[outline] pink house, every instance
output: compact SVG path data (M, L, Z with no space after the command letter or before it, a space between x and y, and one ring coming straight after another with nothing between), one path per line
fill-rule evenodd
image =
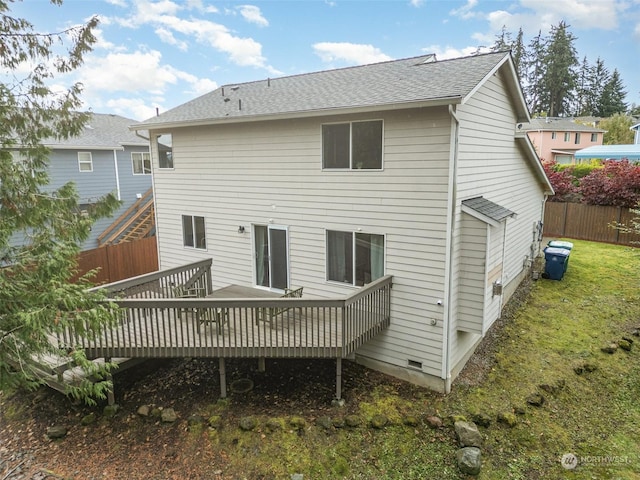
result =
M546 161L554 160L560 164L575 164L576 160L574 155L576 151L589 147L603 144L603 134L607 131L586 124L578 123L572 118L555 118L541 117L532 119L529 123L523 124L522 129L526 132L541 160Z

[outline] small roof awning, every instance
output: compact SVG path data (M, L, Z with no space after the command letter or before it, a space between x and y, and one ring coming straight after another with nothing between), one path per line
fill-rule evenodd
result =
M640 144L628 144L624 145L601 145L589 147L579 150L575 154L575 158L580 159L598 158L601 159L617 159L615 160L627 159L631 161L636 160L640 160Z
M471 215L485 222L494 226L498 226L503 221L511 217L516 218L516 213L481 196L462 201L462 211Z

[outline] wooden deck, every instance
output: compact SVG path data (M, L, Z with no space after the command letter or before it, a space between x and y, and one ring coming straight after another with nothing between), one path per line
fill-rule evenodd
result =
M363 287L353 294L343 298L282 298L279 293L266 290L234 285L215 290L211 288L211 260L175 269L145 275L102 287L120 307L120 324L106 331L80 337L73 331L67 331L55 338L60 347L72 346L83 348L89 359L199 357L220 358L221 396L226 396L224 358L335 358L337 364L336 397L340 398L341 359L351 354L361 345L388 327L390 323L390 296L392 276L385 276ZM176 295L186 290L202 292L201 296L185 298ZM280 312L269 321L262 321L265 311Z

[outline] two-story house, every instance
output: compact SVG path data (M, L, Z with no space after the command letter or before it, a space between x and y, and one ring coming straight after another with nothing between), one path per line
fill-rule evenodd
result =
M516 126L531 121L510 53L493 53L437 62L433 55L225 86L132 127L150 133L160 268L164 270L203 260L211 260L213 289L237 285L269 292L284 292L286 288L304 287L304 298L322 299L350 295L384 275L393 275L390 305L390 325L358 348L354 358L367 366L446 392L451 384L540 253L541 227L545 197L553 191L528 136ZM221 346L239 328L264 329L237 317L211 334ZM299 356L311 351L294 346L254 349L262 357ZM233 348L219 347L219 357L235 354ZM347 317L342 329L357 319ZM206 353L208 346L193 351Z
M542 161L554 161L560 164L576 164L575 154L578 150L603 144L603 136L606 131L576 120L572 118L538 117L522 125L521 129L527 133Z

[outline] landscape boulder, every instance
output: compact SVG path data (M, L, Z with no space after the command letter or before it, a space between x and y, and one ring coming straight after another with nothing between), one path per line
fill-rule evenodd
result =
M454 427L459 443L461 447L476 447L480 448L482 445L482 436L474 422L458 421L454 423Z
M463 447L457 451L456 455L458 467L464 474L471 475L477 475L480 473L481 465L481 450L476 447Z

